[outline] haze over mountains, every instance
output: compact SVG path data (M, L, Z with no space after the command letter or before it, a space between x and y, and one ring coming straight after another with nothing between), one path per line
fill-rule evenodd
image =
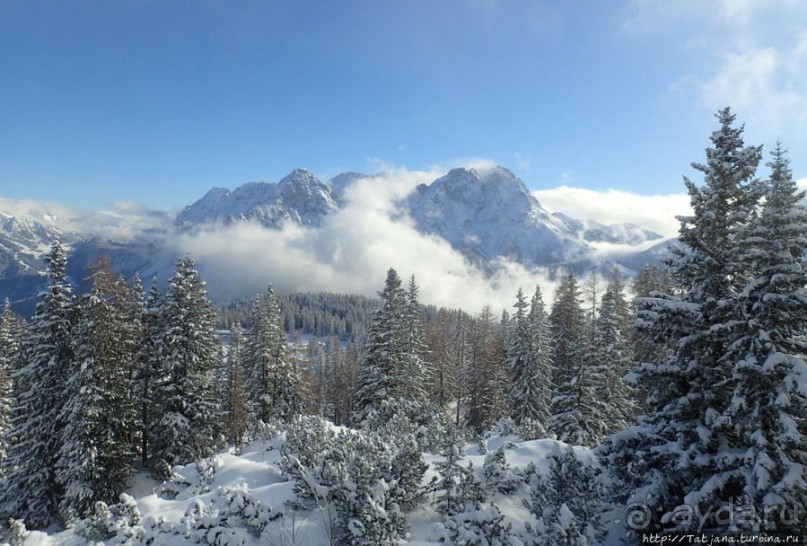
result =
M195 257L212 296L219 299L249 296L272 282L281 290L323 290L372 294L378 287L388 266L418 277L425 302L470 308L511 299L516 287L551 281L559 271L570 269L577 273L621 267L628 275L664 252L665 238L649 229L629 223L607 225L546 210L513 173L501 166L457 168L435 179L425 173L391 172L374 175L343 173L326 182L304 169L296 169L277 183L251 182L232 190L215 188L176 214L150 210L131 204L118 204L105 212L80 212L54 204L0 200L0 294L8 296L20 311L30 311L37 289L44 285L42 257L57 236L70 248L69 273L77 284L86 274L86 266L103 253L110 256L113 266L128 278L138 271L145 281L154 276L164 282L172 273L175 259L189 252Z

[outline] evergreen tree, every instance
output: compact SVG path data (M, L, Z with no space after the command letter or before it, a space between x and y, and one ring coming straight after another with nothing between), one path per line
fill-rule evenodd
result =
M121 276L117 278L112 296L114 304L113 309L122 326L119 342L122 350L120 365L116 367L125 396L121 401L121 424L125 429L124 434L133 453L139 451L142 445L140 420L141 410L138 377L140 370L140 344L143 332L143 318L146 305L142 281L136 272L129 287Z
M717 478L739 498L744 500L766 517L759 525L766 530L793 531L785 522L793 519L794 507L807 506L807 481L803 473L807 466L807 390L804 386L807 354L807 211L800 203L806 195L798 190L781 144L777 144L769 164L771 170L764 206L759 217L754 218L740 247L752 273L739 296L742 317L738 339L728 347L732 369L733 394L726 412L738 444L742 446L735 457L720 456L713 480Z
M130 461L132 455L128 432L129 383L121 380L120 368L127 364L126 353L129 348L121 342L125 327L101 291L107 289L108 272L98 271L90 295L82 300L80 315L73 340L75 358L71 364L65 387L66 399L60 419L65 425L61 432L61 446L56 467L56 477L65 491L60 503L61 516L67 520L87 515L97 501L114 502L123 491L132 472Z
M633 308L634 318L637 311L637 304L640 298L652 297L657 294L673 294L675 290L665 264L653 263L641 267L633 281L632 286L634 295ZM645 363L659 363L669 358L669 347L667 343L656 340L649 334L634 327L631 331L631 338L633 345L634 362L638 364ZM643 405L644 391L635 390L637 396Z
M552 393L551 349L549 341L548 324L540 286L536 286L536 290L531 301L530 310L523 318L525 326L521 328L518 316L523 312L520 308L516 315L517 319L516 337L523 337L522 348L512 352L523 352L522 359L513 361L514 371L510 395L512 403L514 421L518 424L527 424L533 426L545 427L549 418ZM517 309L523 299L522 294L518 299Z
M162 328L158 336L162 351L162 376L152 384L158 412L150 439L158 471L166 472L165 465L184 464L209 454L217 441L217 431L220 415L220 408L211 379L220 355L220 343L214 331L216 317L192 258L188 256L177 262L176 273L171 280L162 308Z
M225 364L223 406L223 428L229 444L233 446L239 446L243 444L248 429L249 417L249 411L245 386L243 375L242 356L244 341L242 330L240 324L236 324L231 328L230 343Z
M515 330L517 327L515 317L511 317L507 310L503 309L500 317L499 326L499 330L501 334L503 347L507 350L512 346Z
M155 385L167 382L167 377L162 364L163 345L160 336L163 327L162 306L162 298L158 290L156 279L152 279L149 295L141 314L141 321L140 334L137 344L137 351L136 397L139 402L140 416L140 422L141 457L143 465L147 465L151 457L151 435L155 427L155 423L159 418L159 408Z
M6 298L0 322L0 482L7 471L4 463L10 440L9 434L12 423L12 410L14 406L14 393L12 378L13 372L18 368L19 354L19 335L15 327L17 320L10 308L10 301Z
M716 114L721 126L711 137L713 146L706 151L707 163L692 165L705 176L701 188L685 177L694 214L681 218L680 240L670 264L671 276L677 287L676 294L659 294L638 301L637 326L654 341L667 342L671 354L664 362L643 364L637 371L639 385L645 390L649 414L642 419L643 433L628 432L612 441L617 450L629 450L628 456L645 462L640 488L658 500L657 509L667 526L678 529L688 528L688 524L672 517L672 510L682 504L713 515L715 510L743 492L738 483L720 470L734 449L743 449L726 414L733 390L732 363L728 349L736 340L739 326L746 320L741 314L738 298L751 276L740 242L754 217L760 194L760 184L753 178L762 153L759 147L745 146L742 138L743 128L733 127L734 117L728 108ZM702 525L719 527L713 517Z
M245 380L253 417L258 422L267 423L274 419L287 419L302 413L302 398L299 371L289 360L286 353L286 338L279 306L274 291L270 285L264 298L256 298L253 309L252 327L247 338L245 346L244 363L247 370Z
M426 402L426 386L428 382L428 376L427 365L424 359L427 349L424 343L423 320L421 307L418 301L418 288L413 274L410 279L406 296L405 320L404 331L405 336L404 347L406 361L403 370L403 374L399 381L401 388L401 396L409 400L420 402Z
M530 357L532 332L528 317L528 304L521 288L517 292L515 307L516 311L512 318L508 320L510 331L509 335L503 336L505 342L507 363L511 370L514 384L519 383L524 372Z
M595 331L595 356L598 366L602 368L605 374L605 381L598 389L597 396L607 404L606 422L607 432L611 433L626 428L631 422L635 413L635 406L632 390L623 378L631 371L633 363L633 353L630 341L630 326L632 314L623 293L624 287L621 275L618 270L614 268L602 298Z
M451 516L469 510L478 509L480 504L484 499L484 493L480 483L475 478L472 462L465 467L460 462L463 457L461 446L456 443L451 443L442 454L444 459L434 464L437 472L437 478L432 487L432 491L440 493L436 505L437 512L445 516Z
M574 375L574 371L578 366L583 349L581 342L585 339L586 323L580 300L580 293L576 277L571 273L563 278L555 293L554 301L549 318L550 331L554 344L552 353L553 383L556 389L562 384L570 381Z
M535 530L528 528L528 538L532 543L558 545L581 546L601 544L604 537L602 516L604 505L602 501L603 493L598 480L599 469L592 464L582 460L577 456L572 447L555 444L549 458L549 467L547 476L540 475L533 466L528 471L528 488L531 496L525 503L541 525Z
M14 375L16 400L14 408L7 467L12 469L0 494L0 513L4 521L8 518L24 519L28 528L42 528L54 523L59 513L59 504L64 492L56 476L56 468L61 442L61 431L64 427L65 382L73 357L72 334L75 321L75 305L71 287L66 276L66 256L61 245L57 240L46 258L50 282L47 290L40 294L32 321L22 349L26 362Z
M555 340L554 365L555 388L551 406L551 414L548 425L561 441L577 445L595 446L604 436L607 405L598 395L598 387L605 382L602 366L592 358L591 335L580 302L580 296L576 277L570 273L559 285L550 317L550 326Z
M408 322L407 317L409 313L406 293L401 287L401 281L395 269L390 269L387 274L384 290L379 295L382 300L382 307L377 311L369 331L366 346L366 356L361 368L356 390L354 394L352 419L354 423L360 423L365 420L370 412L378 409L383 401L396 398L402 395L401 384L403 372L408 364L407 334L405 330Z
M334 424L341 425L347 424L350 416L350 400L356 373L356 350L352 344L342 347L337 337L333 336L327 340L325 354L326 368L329 373L326 392L326 417L330 418Z

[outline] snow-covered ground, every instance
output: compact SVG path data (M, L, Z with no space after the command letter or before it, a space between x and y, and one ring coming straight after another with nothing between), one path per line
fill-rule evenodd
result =
M120 525L120 514L99 524L118 533L116 538L96 537L108 544L128 543L162 545L197 543L219 544L223 546L256 544L283 545L331 545L334 512L326 507L301 507L295 489L295 482L289 479L281 469L283 434L244 445L240 452L226 451L199 463L176 467L174 480L164 483L158 482L146 472L136 473L127 492L136 508L139 517L130 518L127 525ZM482 479L485 454L502 448L514 477L533 463L542 475L548 473L550 455L566 445L553 440L518 441L514 436L488 438L485 449L478 444L464 445L462 465L472 463L478 478ZM430 493L419 507L407 514L409 537L405 544L420 545L447 544L439 542L443 518L435 509L435 493ZM513 536L521 535L528 521L534 526L536 521L523 501L527 493L520 486L513 494L494 493L491 500L512 527ZM76 545L93 543L92 529L85 524L54 533L30 531L24 540L24 545ZM424 454L424 461L429 465L422 482L427 485L437 473L435 464L443 460L440 455ZM575 447L575 453L581 461L594 462L591 450Z

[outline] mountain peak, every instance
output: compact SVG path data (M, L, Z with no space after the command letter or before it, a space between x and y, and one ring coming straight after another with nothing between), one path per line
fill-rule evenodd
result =
M201 199L186 208L177 216L176 224L185 227L214 223L228 224L238 221L256 221L268 227L278 227L288 221L306 225L320 226L324 216L336 210L337 206L332 198L330 188L308 170L297 168L277 183L257 182L246 183L232 191L219 188L212 189Z
M309 187L323 184L313 173L303 168L295 168L288 175L281 179L278 185L281 188L295 185Z

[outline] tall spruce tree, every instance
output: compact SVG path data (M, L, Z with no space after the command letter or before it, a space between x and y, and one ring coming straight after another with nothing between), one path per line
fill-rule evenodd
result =
M220 355L221 345L215 332L216 315L205 291L204 284L191 257L187 256L177 262L176 273L169 283L169 287L162 306L162 327L157 337L162 350L162 375L152 384L157 413L150 440L158 472L167 472L166 465L184 464L210 454L217 441L218 428L220 421L220 404L211 380Z
M141 412L138 376L140 371L140 342L142 338L144 312L146 303L143 286L139 274L135 273L129 287L122 276L118 276L113 289L113 298L115 315L119 318L123 326L119 342L122 346L122 355L121 362L117 369L120 383L125 385L125 400L121 403L122 425L125 429L124 434L133 453L139 451L142 445L140 421Z
M14 393L12 375L19 365L19 347L20 343L19 334L16 328L17 319L11 309L9 301L6 297L0 321L0 482L7 472L5 462L10 439L9 435L12 423L12 410L14 406Z
M65 385L66 398L61 417L64 427L61 431L61 446L56 466L57 478L64 490L60 505L61 516L66 520L87 515L97 501L115 502L126 486L133 469L130 463L132 455L129 431L130 386L121 370L129 364L127 357L128 347L120 342L125 336L125 325L104 292L109 288L109 271L98 270L95 275L94 284L90 294L82 299L80 317L73 336L74 356Z
M398 381L401 387L401 394L404 398L422 403L426 401L426 389L429 374L424 356L427 352L427 348L424 342L423 313L418 298L419 289L416 283L414 274L409 280L406 298L404 336L405 364L402 377Z
M525 328L517 327L516 336L524 336L524 355L519 367L514 367L513 380L510 391L513 418L517 424L529 423L534 426L546 427L550 413L552 390L551 348L546 314L540 286L536 286L536 290L532 298L529 312L524 316Z
M274 419L288 419L302 412L302 398L299 372L286 355L286 337L277 297L270 285L265 296L256 298L253 308L252 327L245 342L244 357L246 389L249 397L252 414L256 422L268 423Z
M740 245L742 257L748 262L751 274L738 297L742 315L738 338L727 348L731 356L733 392L726 412L739 447L734 457L721 455L713 480L720 479L723 485L765 517L758 525L764 529L784 532L797 530L795 508L807 506L807 365L807 212L801 204L805 194L798 190L781 144L777 144L769 164L771 171L761 215L754 218Z
M576 278L573 274L569 274L562 281L557 290L550 318L550 326L555 344L553 359L555 386L548 425L550 430L556 434L559 440L572 444L592 446L598 444L604 436L606 430L605 419L607 404L599 397L598 388L605 380L603 368L592 356L592 346L591 331L580 303L580 293Z
M456 403L455 426L459 428L463 423L463 410L466 414L470 413L469 403L472 386L471 379L474 375L471 368L471 356L473 352L471 345L471 331L472 319L467 313L460 311L456 328L451 344L455 358L455 383Z
M384 290L379 293L383 304L376 313L368 333L366 345L366 356L362 364L353 401L353 423L360 423L366 419L371 412L378 409L383 401L402 396L401 382L408 363L407 339L408 335L405 331L408 321L409 309L406 292L401 288L401 279L392 267L387 273Z
M244 341L241 325L237 323L231 327L230 342L224 366L225 372L223 376L223 409L222 413L223 427L228 443L233 446L239 446L243 444L249 427L249 410L244 378L244 370L242 364Z
M9 468L13 469L0 493L0 513L4 521L8 518L24 519L28 528L43 528L57 521L63 489L56 476L56 467L61 444L61 431L65 426L63 409L66 401L64 386L73 357L72 337L76 313L72 289L66 274L66 258L62 245L56 240L46 258L50 285L39 297L29 330L23 341L24 364L14 375L16 396L10 437L12 442L8 450Z
M637 309L638 299L650 297L656 293L661 294L674 294L675 290L666 265L662 263L652 263L641 267L632 283L632 290L634 297L632 309L635 320ZM631 331L631 338L633 346L634 362L638 364L646 362L662 362L669 356L669 346L666 342L655 339L647 333L633 327ZM644 392L640 390L635 390L638 400L643 404Z
M331 336L326 345L325 358L330 375L327 384L327 393L326 404L328 415L336 425L345 425L349 422L351 411L351 397L355 381L358 355L357 357L355 346L350 342L343 348L338 338Z
M704 177L704 184L700 187L685 177L693 211L691 216L681 217L680 242L670 263L671 276L677 287L677 294L662 294L638 300L637 327L652 340L668 343L671 355L663 362L642 364L637 371L638 382L645 392L649 413L641 421L641 433L632 430L611 440L613 445L635 461L642 461L638 491L643 495L652 495L664 526L676 530L691 530L694 526L720 528L714 517L716 511L742 492L738 483L721 470L725 458L741 446L726 413L731 401L734 381L729 347L735 342L739 326L746 319L741 315L738 298L749 280L750 271L739 244L754 217L760 194L760 184L753 178L762 153L759 147L745 146L742 138L743 128L734 126L735 117L728 108L717 113L721 128L712 134L706 164L692 164ZM711 516L707 522L684 521L674 516L674 509L682 504Z
M516 296L515 311L514 315L506 321L502 320L502 324L510 329L509 335L504 336L507 364L510 368L514 384L519 383L530 356L532 333L528 318L528 304L521 288L519 288Z
M599 312L595 326L595 358L605 375L605 381L598 388L597 396L607 404L606 425L609 434L625 428L632 422L636 409L632 390L624 378L630 372L633 365L633 353L631 341L631 331L632 313L628 303L624 296L624 284L620 271L613 269L601 301Z
M166 371L162 365L163 346L160 337L163 328L162 305L162 297L158 290L156 277L151 283L148 297L142 310L141 319L140 334L137 343L137 351L136 398L139 403L140 415L139 419L141 444L140 448L142 464L147 466L152 454L151 437L155 427L155 423L159 418L159 410L157 394L154 386L167 382Z

